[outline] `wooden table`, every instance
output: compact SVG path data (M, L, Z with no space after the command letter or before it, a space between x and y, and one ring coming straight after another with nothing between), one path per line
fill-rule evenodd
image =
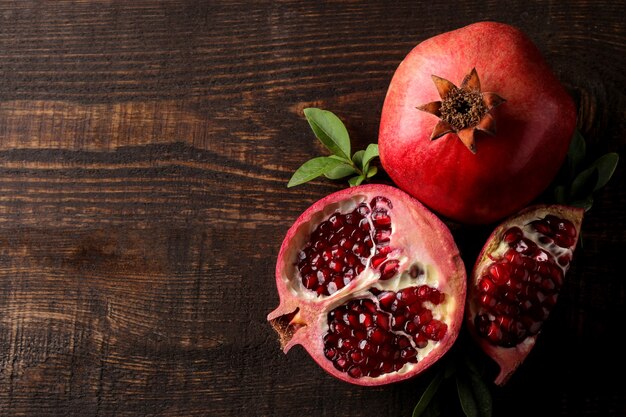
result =
M301 348L283 356L265 315L278 303L273 277L275 258L286 229L307 205L344 185L322 180L287 190L289 175L305 160L323 153L303 117L302 109L312 105L332 110L345 120L357 148L376 141L381 106L394 68L415 44L432 35L487 18L517 25L535 41L579 105L579 127L586 137L591 156L614 150L625 156L625 2L466 2L142 1L0 1L0 416L409 416L427 381L423 377L391 386L367 389L348 385L326 375ZM584 226L584 247L578 251L560 300L535 350L507 387L495 391L495 416L624 416L625 410L623 326L625 316L626 174L623 161L609 185L599 194Z

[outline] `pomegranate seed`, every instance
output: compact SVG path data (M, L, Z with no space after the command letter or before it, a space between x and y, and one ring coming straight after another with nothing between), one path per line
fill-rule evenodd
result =
M349 368L348 373L351 377L355 378L359 378L363 376L363 372L361 368L357 366L353 366Z
M435 341L439 341L444 337L447 330L447 325L444 323L434 319L424 326L424 332L428 338Z
M537 220L532 222L531 223L532 227L538 232L542 234L547 235L551 234L552 230L549 224L548 223L541 220Z
M388 373L393 371L393 363L391 362L382 362L379 369L380 369L380 371L384 373Z
M533 252L532 256L535 261L540 262L545 262L549 260L550 259L550 255L545 251L541 249L538 249Z
M380 328L376 327L374 327L368 331L368 336L370 340L374 343L378 345L382 345L383 344L387 341L388 337L388 336L387 332Z
M494 307L497 301L495 298L488 294L484 294L480 296L479 300L482 305L488 308L490 308Z
M314 289L316 288L318 284L318 280L316 275L310 274L309 275L303 276L302 279L302 283L306 288L310 289Z
M577 234L577 231L573 223L572 223L568 220L562 220L558 225L558 230L563 232L563 234L572 238L575 238Z
M546 290L549 291L554 290L556 287L555 283L550 279L548 278L549 279L544 279L541 284L541 287Z
M495 292L496 286L491 279L488 278L488 276L484 276L479 280L478 285L478 287L480 291L488 294L492 294Z
M381 274L380 279L383 280L387 280L395 276L398 271L399 265L399 261L397 260L389 260L381 265Z
M416 356L417 355L417 351L414 348L410 347L405 347L405 348L401 350L400 355L402 359L408 360Z
M357 329L356 330L352 330L352 337L358 341L365 339L367 336L367 334L365 330Z
M377 229L374 235L374 242L377 244L386 243L390 241L391 231L391 229Z
M404 329L406 332L412 335L414 335L418 332L419 328L413 321L407 321L405 324Z
M348 225L353 225L358 223L359 220L360 222L360 216L356 217L354 211L353 213L349 213L345 215L344 220L345 224Z
M347 368L349 364L349 363L346 358L339 356L341 357L336 358L333 362L336 368L341 371L345 371Z
M421 312L424 308L421 301L417 301L407 307L408 312L411 314L417 314Z
M573 246L576 242L575 238L570 237L564 234L559 233L555 236L554 240L555 244L559 246L559 247L568 248Z
M511 278L518 282L520 282L527 281L529 277L529 273L528 272L525 268L521 267L513 267L511 275Z
M399 315L397 316L393 316L393 321L392 328L395 330L402 330L405 325L407 319L403 315Z
M341 345L342 350L347 351L351 350L355 348L357 344L352 338L348 338L344 339L339 339L342 340L343 340L342 347Z
M510 244L515 242L520 239L523 235L523 234L520 228L516 227L513 227L509 229L504 233L503 239L505 242Z
M496 321L502 330L509 331L511 328L513 324L513 320L508 316L500 316L496 318Z
M564 278L563 272L560 268L554 265L552 265L550 269L550 276L554 282L558 290L563 284L563 276Z
M409 339L403 336L402 336L398 338L397 344L399 348L403 349L411 346Z
M382 227L386 227L391 225L391 219L387 210L383 208L377 207L372 211L371 218L376 228Z
M494 306L493 311L497 314L511 316L517 316L519 313L519 308L517 305L509 303L501 302Z
M381 254L386 255L392 252L394 248L390 247L388 242L383 242L376 245L375 255L376 254Z
M402 290L397 293L397 298L401 300L407 304L408 305L412 304L418 301L418 296L416 291L416 287L409 287Z
M361 203L355 210L359 215L364 216L368 215L370 212L370 208L365 203Z
M381 207L385 206L390 209L394 208L391 202L388 198L381 196L375 196L371 201L370 206L375 207L379 206Z
M561 219L554 215L550 214L548 214L544 219L550 226L554 228L561 220Z
M509 263L494 263L489 268L489 273L493 280L496 285L502 285L508 280L511 273L511 267Z
M337 229L342 226L344 222L344 218L341 214L335 213L328 220L328 222L332 225L333 229Z
M373 316L369 314L361 314L359 317L359 319L360 323L363 327L368 328L372 326L374 322Z
M536 261L534 259L527 257L523 257L522 262L522 267L528 271L533 271L536 269L537 265Z
M336 349L331 347L332 348L325 348L324 350L324 354L327 359L332 360L337 356L337 351Z
M531 240L526 238L522 238L521 240L517 242L514 246L514 249L519 253L521 253L525 255L528 255L533 252L536 247L536 244L532 241Z
M377 298L378 298L380 306L386 310L390 309L391 305L396 299L396 297L394 293L390 291L389 291L379 294Z
M333 362L335 367L355 378L393 372L403 369L406 363L417 363L417 349L427 347L429 339L436 341L444 337L447 331L447 324L432 318L432 312L421 305L424 301L438 302L446 296L438 290L424 285L404 288L396 292L372 288L368 291L377 299L366 298L354 299L333 309L327 314L329 330L323 337L325 357ZM327 285L332 288L334 281ZM420 294L427 298L420 299Z
M429 298L431 290L431 288L425 285L418 286L416 291L419 298L423 300L427 300Z
M424 334L420 332L414 338L416 347L421 349L425 348L428 344L428 338Z
M364 361L365 359L365 357L362 351L358 350L354 350L350 352L349 356L353 363L358 364Z
M492 322L491 322L487 330L486 337L490 340L495 344L499 343L501 341L502 337L502 333L500 329L496 323Z
M389 322L390 321L389 317L385 314L378 314L376 317L375 321L377 326L386 330L389 330L390 327Z
M374 255L371 260L371 264L373 268L378 269L384 260L386 260L386 255Z
M424 309L422 312L415 316L413 320L419 325L424 325L431 321L432 319L432 313L429 309Z
M377 311L377 307L373 300L367 299L362 299L361 301L361 305L368 311L371 313L376 313Z
M354 312L349 312L347 316L348 318L348 324L354 328L356 328L360 327L360 319L358 314Z
M558 261L559 265L563 266L567 266L571 261L571 256L568 254L564 254L558 258Z
M440 291L436 289L432 289L432 290L429 296L428 300L435 305L440 304L445 300L445 294L441 293Z

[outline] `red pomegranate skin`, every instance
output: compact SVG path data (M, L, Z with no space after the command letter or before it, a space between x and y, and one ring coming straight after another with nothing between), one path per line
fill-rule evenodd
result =
M536 198L552 181L564 159L575 127L576 113L573 101L546 63L535 45L519 30L509 25L492 22L481 22L430 38L416 46L399 65L390 84L382 111L379 135L379 143L382 165L396 184L435 211L453 220L468 224L487 224L514 213ZM490 111L496 121L497 132L494 137L478 131L476 139L476 154L471 153L453 132L431 142L430 135L439 118L415 107L441 99L430 75L442 77L458 86L473 67L477 70L483 92L494 92L507 101Z

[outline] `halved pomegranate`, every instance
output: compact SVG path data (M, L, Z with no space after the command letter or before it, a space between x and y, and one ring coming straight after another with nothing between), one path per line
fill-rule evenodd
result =
M267 317L279 335L284 353L297 344L301 344L322 368L339 379L360 385L382 385L412 377L429 367L451 347L461 327L466 289L465 269L449 230L438 218L416 200L396 188L383 185L365 185L336 192L315 203L301 215L287 233L280 250L276 268L276 283L280 298L280 306Z
M524 360L534 345L543 324L556 302L576 246L582 221L584 210L572 207L552 205L529 207L497 227L488 240L479 256L471 276L466 312L467 321L470 332L486 354L496 361L501 371L494 382L502 386Z

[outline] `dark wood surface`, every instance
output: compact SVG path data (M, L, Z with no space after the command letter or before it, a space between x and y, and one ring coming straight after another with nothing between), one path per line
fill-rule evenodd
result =
M299 347L284 356L265 316L279 302L274 284L274 259L287 228L309 203L344 186L323 180L289 190L285 187L291 173L306 159L322 154L300 110L314 105L334 111L345 120L357 148L375 141L382 102L395 67L414 45L430 36L480 20L497 20L519 26L535 41L579 105L579 124L592 155L625 151L625 3L606 1L499 2L349 1L0 1L0 416L409 416L427 381L424 377L391 386L365 389L342 383L325 374ZM578 251L561 298L535 350L507 387L495 391L495 416L625 416L624 351L626 220L626 169L623 161L610 184L600 193L584 224L584 247ZM460 241L470 241L483 232L457 230Z

